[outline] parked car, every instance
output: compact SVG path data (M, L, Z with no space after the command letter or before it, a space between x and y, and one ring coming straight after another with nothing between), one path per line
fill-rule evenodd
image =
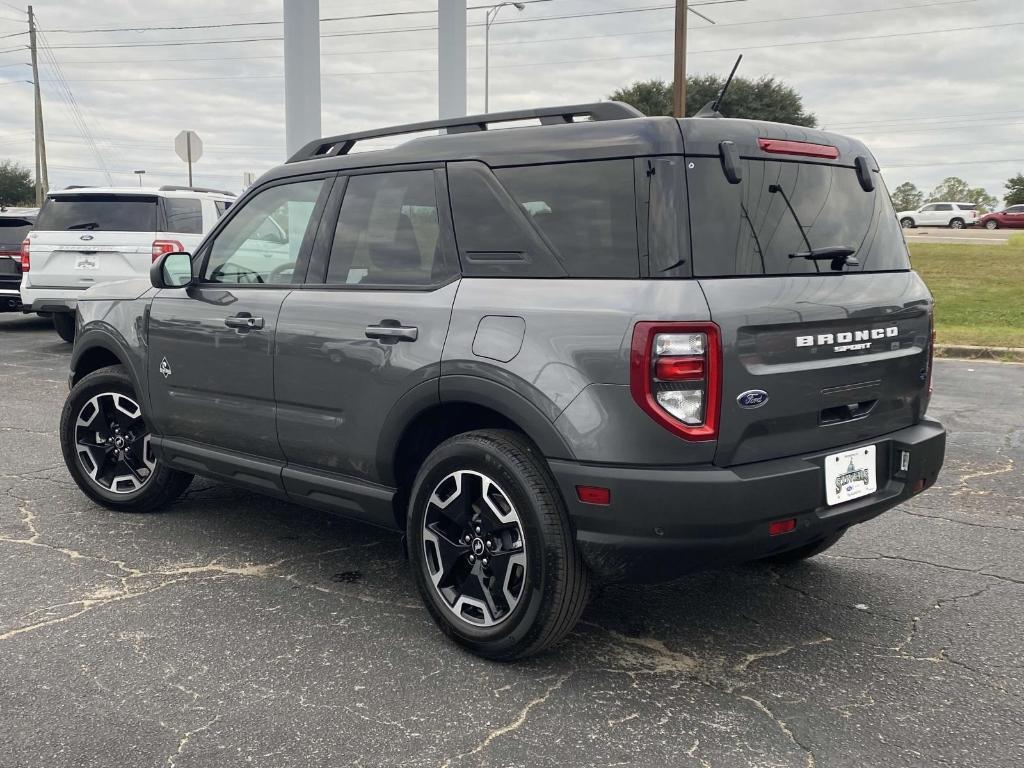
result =
M994 230L1000 228L1024 228L1024 205L1016 205L1008 207L1004 210L986 214L978 220L978 226L982 226L990 230Z
M0 212L0 312L16 311L21 308L20 292L21 274L21 245L34 224L38 209L32 208L2 208Z
M164 254L145 279L91 288L78 299L79 330L59 433L67 468L86 496L112 509L142 513L173 502L198 474L404 532L413 574L427 608L443 632L484 657L510 660L541 651L570 631L588 600L591 581L663 581L702 568L755 560L795 562L827 550L848 530L933 485L944 458L945 429L925 415L931 393L932 297L916 273L873 157L860 141L830 133L748 120L648 117L623 104L607 102L446 120L320 139L254 184L192 254ZM426 134L392 149L349 154L364 138ZM253 257L278 229L284 236L268 257ZM486 127L529 119L542 124L491 131Z
M25 312L51 313L56 331L66 341L72 341L75 333L74 314L77 301L84 290L99 283L145 276L153 260L164 253L195 248L235 198L231 193L199 188L166 186L158 188L73 188L49 193L39 214L35 228L23 243L21 295Z
M907 211L896 213L902 228L914 228L920 226L927 226L948 227L954 229L962 229L975 224L978 217L978 206L972 203L934 202L924 205L915 211Z

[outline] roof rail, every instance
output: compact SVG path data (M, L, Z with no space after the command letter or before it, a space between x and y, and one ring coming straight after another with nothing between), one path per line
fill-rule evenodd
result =
M573 123L577 117L584 117L594 121L602 121L644 117L643 113L628 104L616 101L605 101L588 104L531 109L477 115L422 122L345 134L318 139L309 143L288 159L289 163L348 154L358 141L442 129L448 134L475 132L488 130L489 124L537 119L543 124Z
M237 196L233 192L217 189L203 187L172 185L163 185L158 188L158 191L190 191L204 193L211 193L227 195L232 197Z

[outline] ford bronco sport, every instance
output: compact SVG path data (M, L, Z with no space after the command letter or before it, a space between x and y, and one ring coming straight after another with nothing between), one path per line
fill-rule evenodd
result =
M439 121L333 137L315 141L250 188L192 254L164 254L152 267L150 278L91 288L77 300L78 333L60 432L66 465L85 495L114 510L153 511L175 500L196 473L403 532L416 583L430 612L443 632L486 658L512 659L538 652L569 632L583 609L592 582L668 580L698 569L752 560L795 561L823 552L848 530L933 485L944 457L945 429L925 416L931 390L932 298L909 262L905 241L871 153L854 139L804 128L723 118L645 118L627 105L609 102ZM385 150L352 153L359 141L419 132L426 134Z

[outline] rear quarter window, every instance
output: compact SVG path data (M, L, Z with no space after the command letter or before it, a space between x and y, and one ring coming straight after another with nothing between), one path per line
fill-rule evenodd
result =
M73 194L48 197L37 219L35 229L39 231L77 231L156 232L158 200L154 195Z
M501 168L495 170L495 176L525 212L531 222L550 243L568 275L574 277L634 278L639 276L635 202L634 168L632 160L618 160Z
M909 259L902 233L881 178L875 173L875 189L868 193L861 187L854 168L815 163L753 160L742 160L742 182L731 185L724 176L719 158L691 157L688 167L693 273L697 277L833 273L828 261L818 262L790 256L813 249L841 246L852 248L860 265L844 267L843 272L878 272L910 269Z
M166 231L172 233L195 234L203 234L202 209L201 202L196 199L168 197L163 199L166 222Z

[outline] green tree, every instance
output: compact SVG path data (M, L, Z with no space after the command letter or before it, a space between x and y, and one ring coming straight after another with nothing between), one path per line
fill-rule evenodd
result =
M734 79L720 107L721 112L729 117L752 119L786 123L814 128L818 121L814 115L805 111L800 95L791 87L772 77L765 76L755 80L741 77ZM672 114L673 100L672 83L655 79L636 82L611 94L611 99L629 103L648 116ZM707 103L714 100L724 83L724 78L716 75L703 75L687 77L686 116L693 116Z
M1007 207L1015 205L1024 204L1024 174L1019 174L1007 181L1005 187L1007 191L1004 201Z
M891 196L894 208L898 212L916 210L921 206L924 196L922 192L911 182L904 182L895 188Z
M985 189L979 187L975 188L970 187L968 183L959 177L947 177L944 181L932 190L928 197L926 202L940 201L955 202L967 202L974 203L983 208L990 209L994 208L998 202L997 198L987 193Z
M12 161L3 161L0 165L0 206L20 206L33 204L35 192L33 179L29 170Z

